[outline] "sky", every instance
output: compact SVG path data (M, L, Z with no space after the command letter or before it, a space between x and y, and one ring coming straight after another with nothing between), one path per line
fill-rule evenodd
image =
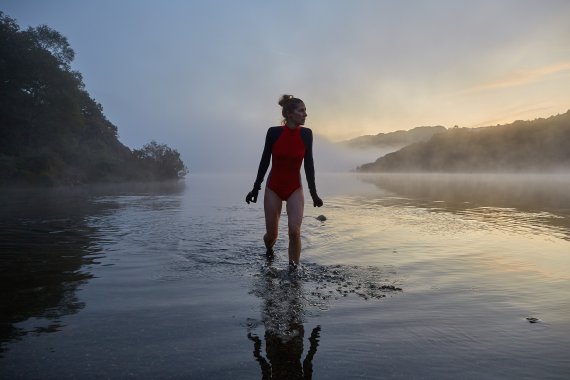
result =
M153 139L177 149L191 171L248 171L255 175L267 128L281 123L281 111L277 103L281 94L292 94L304 100L309 115L306 124L315 134L315 165L330 170L355 164L344 158L331 142L423 126L480 127L565 113L570 107L570 1L566 0L298 0L277 1L265 0L152 1L146 0L3 0L0 10L16 20L22 29L46 24L66 37L76 54L72 68L82 73L88 93L101 104L108 119L118 127L120 140L131 148L139 148Z

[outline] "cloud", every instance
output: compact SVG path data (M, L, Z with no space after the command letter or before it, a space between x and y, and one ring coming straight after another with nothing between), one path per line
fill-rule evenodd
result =
M353 2L324 0L283 2L237 2L229 0L198 2L140 0L135 8L124 2L101 0L97 2L68 2L58 7L36 0L5 2L3 11L18 20L22 26L46 24L65 35L77 53L74 68L82 73L87 90L104 108L106 116L117 125L122 142L131 147L139 147L153 139L177 148L193 170L232 170L235 166L256 167L266 127L280 123L279 94L291 93L305 100L309 110L308 126L320 137L337 140L425 125L470 126L537 116L526 112L508 113L510 109L546 107L554 113L567 110L570 57L567 47L570 29L567 19L570 1L533 2L481 0L477 3L451 0L401 2L368 0ZM331 169L352 165L352 158L331 149L327 164L334 158L344 157ZM329 152L323 143L319 144L325 157Z
M518 70L505 77L478 85L471 88L464 92L469 93L501 88L515 87L538 81L547 76L557 73L570 70L570 62L564 62L556 64L550 65L532 69L522 70Z

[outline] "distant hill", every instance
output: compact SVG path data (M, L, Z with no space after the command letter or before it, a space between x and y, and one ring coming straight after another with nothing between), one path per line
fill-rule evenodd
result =
M386 133L380 133L376 135L366 135L342 142L341 144L352 149L385 148L400 148L413 143L428 140L435 134L444 132L448 129L442 126L424 126L422 127L417 127L407 131L402 130Z
M86 90L80 73L71 69L74 53L64 36L44 25L22 31L14 20L0 12L0 185L25 184L51 185L125 181L130 180L155 180L179 178L188 172L178 152L166 146L153 141L139 150L132 151L118 140L118 129L104 116L102 106L93 100Z
M463 128L452 128L443 133L437 134L427 141L413 144L379 158L375 162L362 165L356 169L363 172L519 172L531 172L553 170L570 170L570 110L564 114L528 121L516 121L510 124L475 129Z

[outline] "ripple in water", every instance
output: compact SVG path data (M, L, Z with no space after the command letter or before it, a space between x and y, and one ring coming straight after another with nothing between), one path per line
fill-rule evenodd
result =
M252 289L250 293L264 300L261 320L250 319L247 323L249 328L254 328L261 324L265 326L265 330L278 335L285 339L290 338L292 333L291 325L305 322L306 317L314 315L329 308L332 302L347 297L351 297L363 300L377 300L382 299L389 295L401 292L398 281L393 280L395 273L384 271L376 267L365 267L338 265L322 265L311 263L306 263L298 270L292 273L285 269L280 269L270 264L262 265L259 272L255 274Z

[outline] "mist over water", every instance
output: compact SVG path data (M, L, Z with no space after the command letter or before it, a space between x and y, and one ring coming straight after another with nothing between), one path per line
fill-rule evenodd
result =
M198 172L202 174L215 172L232 173L238 172L255 177L262 153L266 129L258 128L255 132L251 132L243 145L227 147L215 142L209 145L205 144L202 151L193 149L193 157L187 161L192 172ZM373 162L378 158L399 149L399 147L387 148L351 149L340 143L333 142L318 134L318 131L314 130L314 147L315 167L317 172L332 173L345 173L353 170L364 163ZM224 141L239 141L244 140L244 135L234 131L230 134L225 133ZM221 155L218 150L213 151L205 148L212 145L219 145L225 154ZM199 166L192 165L194 161L199 161ZM233 157L229 161L227 157ZM251 178L252 183L255 178Z
M410 198L485 206L516 207L523 209L540 209L545 208L567 210L570 205L570 194L566 190L570 184L570 173L535 173L523 174L495 173L473 174L430 174L415 173L411 174L361 174L360 178L365 182L374 184L380 189L390 191L403 196L409 196Z
M264 257L262 195L256 205L243 202L255 175L190 175L186 182L153 186L95 187L61 191L2 192L0 213L2 286L2 325L0 366L8 378L128 377L259 378L272 373L274 378L378 378L416 378L566 378L570 370L566 354L570 348L570 301L570 197L567 193L570 175L396 175L317 174L317 186L326 206L314 209L307 198L302 231L302 271L293 277L287 270L286 217L284 213L274 261ZM328 219L323 222L315 218L322 214Z
M335 143L316 135L314 145L315 165L318 170L322 172L335 173L344 173L355 170L356 168L364 163L373 162L378 158L399 149L399 147L387 148L388 147L381 148L351 149L345 146L341 143Z

